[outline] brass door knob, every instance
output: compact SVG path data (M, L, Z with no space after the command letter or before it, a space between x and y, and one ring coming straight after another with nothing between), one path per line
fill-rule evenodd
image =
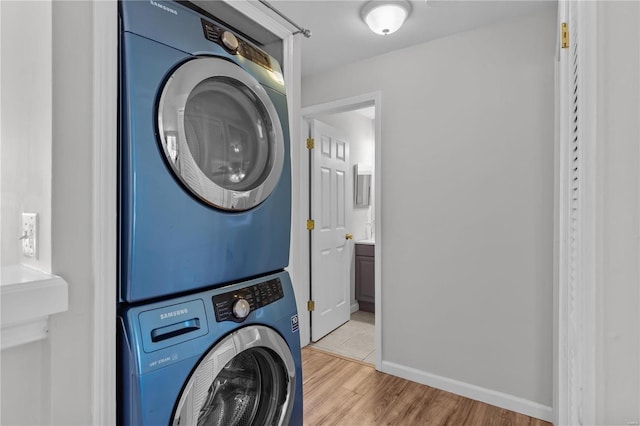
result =
M353 239L353 235L349 233L348 233L345 235L345 239L348 240L349 240Z

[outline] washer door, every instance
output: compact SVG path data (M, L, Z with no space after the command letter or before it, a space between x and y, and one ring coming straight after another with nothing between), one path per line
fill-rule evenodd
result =
M175 408L172 422L173 426L198 425L208 426L263 425L287 425L292 412L295 387L295 368L293 358L287 344L277 332L264 326L249 326L230 334L212 348L195 368L181 393Z
M180 181L198 198L208 204L225 210L246 210L256 206L265 200L274 189L280 177L284 159L284 141L282 128L275 108L263 86L253 77L240 67L224 59L212 57L199 57L183 64L175 70L164 86L158 105L158 130L160 142L167 161Z

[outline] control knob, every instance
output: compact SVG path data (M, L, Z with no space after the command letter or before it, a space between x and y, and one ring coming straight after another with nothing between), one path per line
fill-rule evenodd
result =
M232 311L234 316L238 319L245 319L249 315L250 311L250 304L246 300L241 298L234 302L232 306Z
M221 39L222 44L230 53L234 54L238 51L239 44L238 40L234 34L228 31L224 31L220 36L220 41Z

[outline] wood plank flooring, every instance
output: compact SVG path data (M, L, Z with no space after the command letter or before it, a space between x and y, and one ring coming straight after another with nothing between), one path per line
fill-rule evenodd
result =
M323 425L367 426L380 425L444 425L461 426L465 425L496 426L551 426L550 423L469 399L460 396L379 372L371 365L347 359L310 347L304 347L302 353L304 408L304 424L308 426Z

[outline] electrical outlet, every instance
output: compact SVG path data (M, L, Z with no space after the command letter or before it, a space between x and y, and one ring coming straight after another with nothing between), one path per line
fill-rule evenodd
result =
M27 257L36 257L37 253L37 240L38 234L37 217L37 213L22 213L21 228L21 237L20 237L23 255Z

